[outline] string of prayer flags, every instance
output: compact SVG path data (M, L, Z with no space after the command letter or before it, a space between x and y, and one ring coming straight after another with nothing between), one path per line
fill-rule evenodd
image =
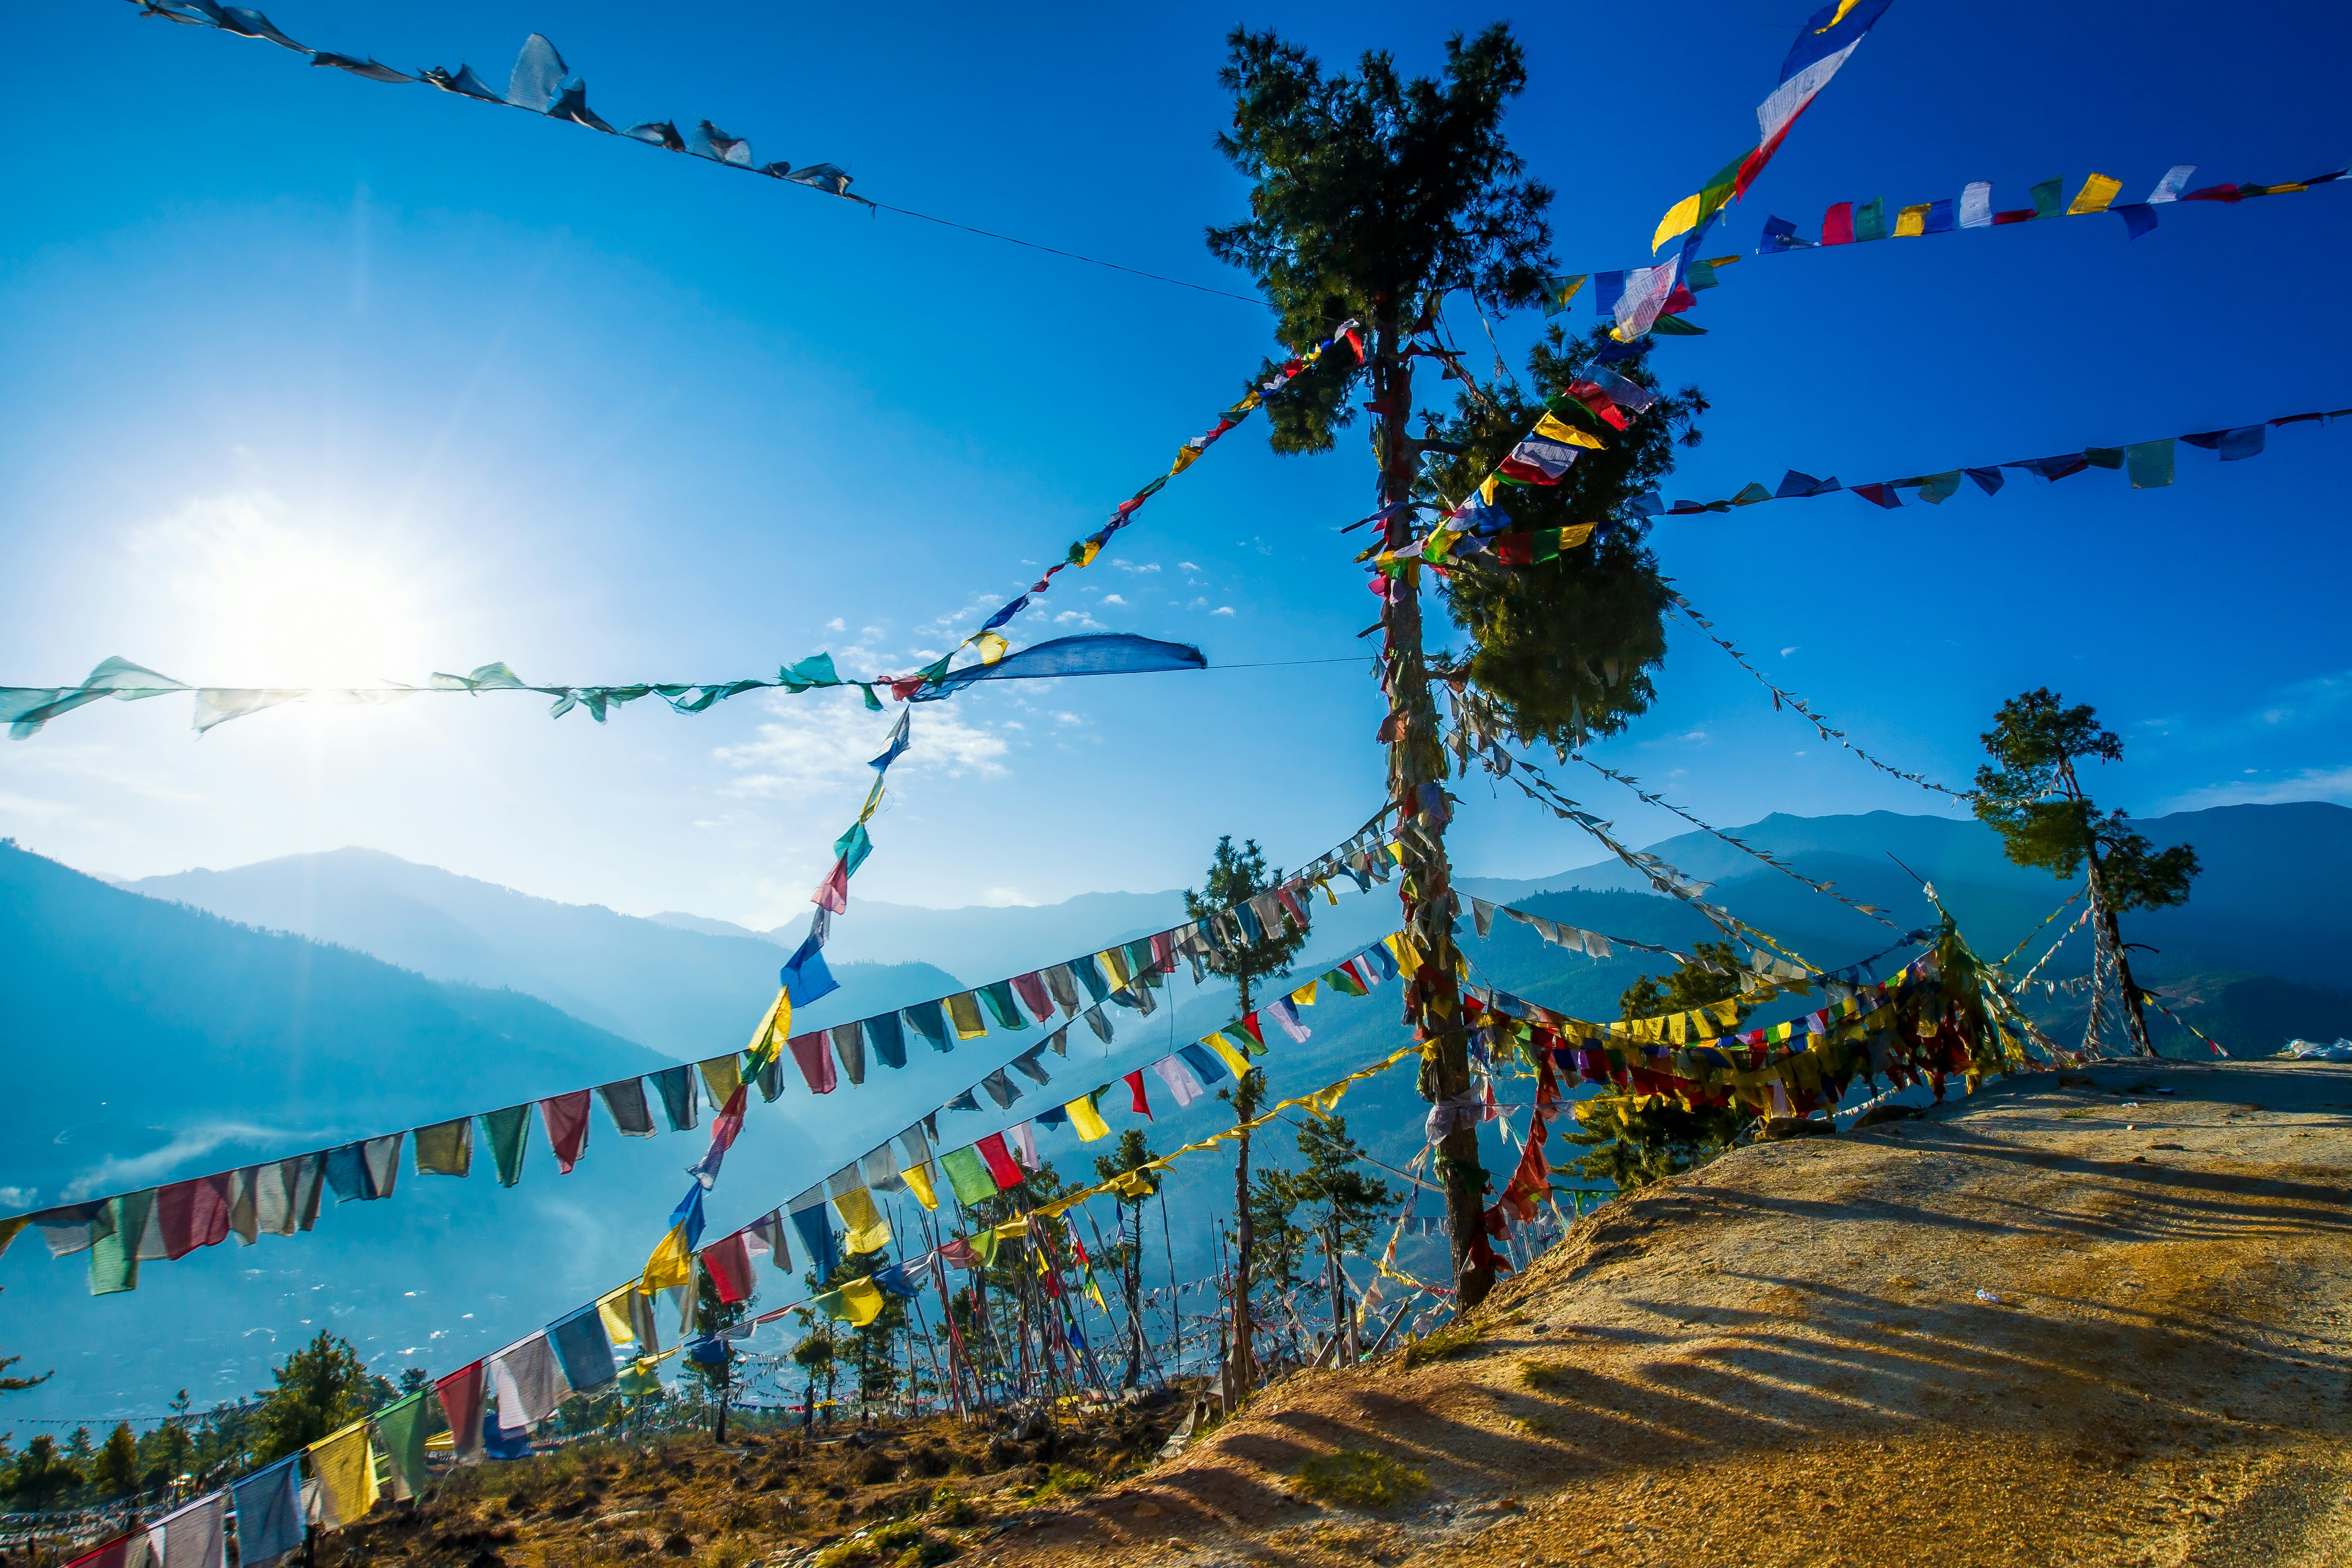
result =
M380 63L373 58L311 48L290 38L257 8L220 5L214 0L133 0L142 16L270 43L307 58L313 67L334 67L366 80L390 85L427 84L457 97L513 108L827 194L871 206L872 203L849 192L852 176L828 162L792 168L788 161L758 162L746 140L731 136L704 119L686 136L668 121L638 122L618 130L588 106L586 83L570 69L552 43L540 34L530 34L520 52L504 91L497 90L464 63L454 73L439 67L407 72Z
M602 724L610 711L648 696L660 698L676 712L693 715L745 692L774 689L794 696L810 690L856 688L870 710L881 710L880 687L900 700L950 695L981 679L1058 679L1074 675L1152 673L1207 668L1198 648L1124 634L1087 634L1050 640L1008 656L983 650L982 662L950 670L953 654L914 676L850 679L838 675L828 652L781 668L776 678L693 683L647 682L617 686L541 685L526 681L501 661L482 665L464 675L434 673L425 685L253 689L194 686L116 656L102 660L80 684L70 687L0 687L0 721L9 723L13 739L28 739L50 721L102 698L131 701L179 693L194 696L193 728L200 733L235 718L298 701L379 706L421 695L525 691L551 697L551 719L582 707Z
M1096 560L1113 536L1133 521L1136 512L1172 478L1187 469L1215 442L1248 417L1267 397L1278 395L1341 341L1347 342L1360 363L1364 357L1356 319L1349 319L1312 346L1296 354L1219 416L1209 430L1184 442L1167 472L1152 479L1132 496L1118 504L1098 531L1069 546L1063 559L1049 566L1026 590L986 617L978 630L929 668L892 683L894 694L909 700L917 690L947 679L949 663L964 648L979 645L1028 606L1034 596L1049 592L1053 578L1066 568L1084 569Z
M2275 184L2224 184L2189 190L2197 164L2174 164L2142 200L2117 205L2113 200L2124 188L2121 181L2096 172L2087 176L2071 201L2063 202L2063 178L2046 180L2031 187L2027 207L1995 210L1990 182L1971 182L1956 196L1898 207L1890 221L1884 198L1834 204L1826 210L1818 238L1804 239L1792 223L1774 216L1767 219L1757 252L1760 255L2001 226L2037 220L2113 213L2122 220L2128 238L2136 239L2158 227L2159 207L2185 202L2236 203L2256 197L2299 193L2352 175L2352 162L2332 171Z
M1669 600L1711 640L1754 677L1771 695L1776 712L1786 707L1797 712L1814 727L1823 740L1838 742L1840 746L1879 772L1958 800L1973 799L1971 793L1952 790L1920 774L1888 764L1855 744L1841 731L1832 727L1797 695L1778 686L1749 662L1734 644L1725 637L1679 594L1669 591Z
M1773 489L1751 482L1730 499L1703 501L1678 500L1657 515L1691 516L1775 500L1811 498L1844 490L1888 510L1904 506L1900 491L1914 490L1927 504L1939 504L1959 491L1963 478L1988 495L1998 494L2005 482L2004 469L2019 469L2052 482L2095 468L2124 472L2131 489L2168 488L2176 478L2176 442L2215 452L2221 462L2237 461L2263 454L2270 429L2305 423L2327 423L2352 414L2352 408L2290 414L2241 427L2183 434L2110 447L2087 447L2077 451L1847 486L1790 468Z
M1690 269L1704 237L1727 203L1744 195L1773 157L1801 114L1829 83L1885 10L1891 0L1832 0L1809 17L1783 61L1776 88L1757 110L1758 142L1711 175L1698 191L1675 204L1658 223L1653 237L1652 254L1677 237L1685 237L1679 254L1667 266L1663 289L1671 293L1676 276ZM1654 306L1644 301L1629 314L1621 308L1615 331L1622 342L1644 334L1672 302L1662 294ZM1643 279L1654 293L1662 286L1654 276Z

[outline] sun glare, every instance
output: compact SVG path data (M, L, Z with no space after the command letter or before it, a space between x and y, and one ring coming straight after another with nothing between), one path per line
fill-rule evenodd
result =
M373 685L419 682L435 655L428 647L432 629L406 566L379 548L354 549L347 527L293 520L268 495L247 495L203 502L133 541L133 550L169 570L173 596L187 619L184 646L199 650L202 668L167 671L195 683L255 687Z

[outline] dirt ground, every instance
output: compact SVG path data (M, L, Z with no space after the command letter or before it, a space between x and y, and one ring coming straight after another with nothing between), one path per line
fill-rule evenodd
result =
M1996 1085L1913 1121L1740 1150L1690 1175L1605 1205L1469 1320L1479 1337L1443 1359L1295 1377L1175 1459L1078 1500L1027 1509L971 1539L966 1561L1013 1564L1110 1563L1755 1565L2188 1564L2283 1568L2352 1563L2352 1068L2273 1063L2100 1068L2063 1088L2047 1074ZM1321 1505L1301 1493L1301 1465L1344 1450L1381 1457L1426 1479L1426 1489L1387 1510Z

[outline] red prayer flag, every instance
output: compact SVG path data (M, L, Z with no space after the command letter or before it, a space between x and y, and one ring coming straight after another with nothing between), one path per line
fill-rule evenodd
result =
M1499 563L1511 565L1526 565L1533 563L1533 551L1532 534L1526 532L1514 532L1501 535L1495 540L1494 549Z
M220 1244L228 1235L230 1174L226 1173L167 1185L157 1194L159 1225L168 1258L175 1260L196 1247Z
M1145 1090L1142 1069L1139 1068L1126 1075L1123 1080L1131 1090L1131 1111L1142 1115L1149 1120L1153 1119Z
M833 1058L827 1047L827 1037L822 1030L788 1039L787 1044L812 1093L820 1095L833 1092L837 1083Z
M1902 505L1900 499L1890 485L1883 483L1852 486L1851 493L1883 508L1896 509Z
M1571 382L1566 389L1566 395L1577 400L1600 418L1620 431L1627 430L1630 423L1628 416L1617 406L1606 392L1594 383L1580 379Z
M992 1178L1002 1191L1011 1191L1020 1187L1027 1175L1013 1160L1002 1133L993 1133L979 1141L974 1146L981 1154Z
M1695 306L1696 301L1693 293L1687 286L1678 282L1661 310L1661 314L1678 314Z
M811 895L811 901L835 913L845 912L849 873L847 858L844 856L837 859L830 873Z
M459 1456L478 1453L482 1440L481 1419L484 1362L478 1360L436 1381L435 1386Z
M1050 1021L1055 1009L1040 973L1034 972L1013 979L1012 984L1033 1016L1041 1023Z
M1827 209L1824 219L1821 244L1824 246L1846 244L1853 242L1853 203L1847 202L1833 205Z
M1995 213L1992 221L1996 226L2032 220L2038 216L2036 210L2028 208L2008 210Z
M562 1173L570 1173L585 1149L588 1141L591 1092L585 1089L541 1100L540 1108L549 1141Z
M1257 1012L1254 1010L1240 1019L1240 1026L1259 1047L1264 1047L1264 1037Z
M713 1282L721 1303L730 1305L749 1300L754 1291L752 1267L744 1236L739 1232L704 1249L700 1255L705 1268Z

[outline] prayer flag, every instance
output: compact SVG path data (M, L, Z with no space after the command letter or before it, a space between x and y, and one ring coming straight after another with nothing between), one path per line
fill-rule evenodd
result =
M970 1208L989 1197L995 1196L1001 1189L992 1178L980 1152L975 1148L963 1148L942 1154L940 1162L958 1202Z
M615 1129L622 1136L648 1137L656 1133L641 1079L632 1078L600 1086L597 1091ZM417 1130L417 1170L425 1173L422 1141L428 1130ZM455 1124L470 1135L470 1121ZM463 1170L448 1173L464 1174Z
M339 1530L361 1519L371 1510L379 1493L364 1418L306 1447L317 1486L315 1496L322 1529Z
M2147 205L2178 202L2198 165L2179 164L2170 168L2145 200Z
M739 1134L743 1124L747 1091L745 1086L738 1084L712 1125L711 1141L702 1159L688 1169L688 1173L695 1177L700 1188L707 1190L714 1186L725 1155Z
M838 1082L826 1036L822 1030L793 1037L788 1041L788 1047L811 1092L819 1095L832 1093L836 1088Z
M860 1022L852 1022L835 1026L827 1031L835 1055L852 1085L861 1085L866 1073L864 1034Z
M546 1333L568 1389L580 1394L597 1393L612 1384L618 1373L614 1353L599 1309L593 1306L577 1311L550 1326ZM730 1238L740 1252L740 1237Z
M1919 204L1905 206L1899 210L1891 237L1907 237L1923 236L1926 232L1928 216L1936 204Z
M2094 214L2105 211L2121 188L2121 181L2094 172L2089 175L2066 211L2066 216Z
M1016 1005L1013 982L1000 981L978 989L977 994L987 1005L990 1015L993 1016L999 1027L1010 1031L1023 1030L1028 1026L1028 1021Z
M847 1282L837 1289L824 1292L812 1299L812 1304L834 1318L861 1328L879 1313L885 1302L883 1295L869 1277Z
M1990 200L1991 187L1990 182L1973 182L1964 186L1960 199L1959 227L1966 228L1990 226L1993 221Z
M703 1250L699 1257L721 1303L730 1305L750 1300L756 1289L747 1238L740 1233L724 1238Z
M947 1011L959 1040L984 1036L988 1032L981 1016L979 1005L971 992L963 992L946 999Z
M838 985L823 959L821 940L814 927L780 972L780 984L787 991L793 1006L805 1006L837 989Z
M1167 1085L1181 1109L1185 1108L1206 1092L1202 1083L1184 1060L1172 1056L1150 1064L1150 1069Z
M1827 246L1853 243L1855 238L1853 203L1838 203L1828 208L1824 217L1821 245Z
M481 1118L496 1164L499 1185L511 1187L519 1182L525 1156L530 1107L528 1103L485 1113Z
M803 1250L811 1268L820 1279L829 1277L840 1261L835 1237L826 1218L826 1212L821 1200L809 1207L793 1211L789 1215L803 1244Z
M2172 484L2175 474L2175 444L2171 437L2126 447L2124 451L2131 488L2160 488Z
M1809 18L1784 60L1778 87L1758 108L1759 144L1744 161L1734 181L1734 195L1742 195L1767 165L1797 119L1837 72L1887 6L1891 0L1832 0Z
M1568 308L1570 302L1586 281L1587 275L1547 277L1544 280L1543 309L1547 316L1557 314Z
M1129 1089L1131 1098L1130 1110L1133 1114L1142 1115L1148 1120L1154 1119L1146 1094L1141 1068L1124 1076L1122 1080Z
M868 1189L859 1186L832 1200L844 1226L843 1248L846 1256L875 1253L886 1248L892 1243L892 1231L886 1217L881 1215Z
M666 1118L671 1132L691 1130L698 1123L698 1100L693 1085L690 1068L681 1065L658 1071L649 1075L662 1100Z
M1072 1123L1083 1142L1091 1142L1108 1135L1111 1130L1100 1115L1091 1096L1084 1096L1065 1104L1064 1108L1068 1113Z
M1013 1160L1003 1134L992 1134L973 1145L984 1162L989 1175L1000 1190L1013 1190L1022 1185L1026 1175Z
M1853 237L1856 242L1882 240L1888 237L1883 196L1876 196L1853 209Z
M291 1455L233 1485L230 1489L236 1518L240 1568L262 1568L302 1546L304 1531L301 1503L301 1479L299 1455ZM459 1383L469 1373L475 1378L475 1404L478 1405L479 1363L442 1381L444 1385ZM469 1459L478 1442L473 1447L458 1444L459 1459ZM453 1431L462 1433L466 1428L453 1426ZM445 1408L450 1408L445 1393Z
M585 1150L589 1134L590 1091L584 1089L541 1100L539 1106L545 1130L561 1173L570 1173Z
M1180 1047L1176 1054L1190 1068L1195 1079L1202 1085L1213 1084L1228 1077L1239 1077L1239 1071L1228 1072L1225 1062L1218 1058L1228 1056L1228 1052L1220 1052L1214 1057L1202 1044L1192 1044ZM1241 1070L1246 1070L1246 1061L1241 1063Z

